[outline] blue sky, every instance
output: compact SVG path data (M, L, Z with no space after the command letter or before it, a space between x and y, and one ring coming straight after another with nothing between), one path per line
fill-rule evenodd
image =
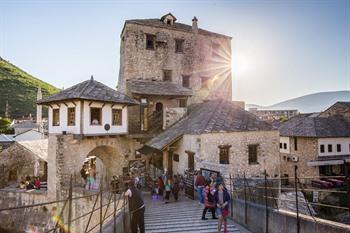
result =
M199 27L232 36L233 99L264 105L275 103L289 98L320 91L350 90L350 1L345 0L319 1L189 1L112 1L102 0L98 1L56 0L48 1L40 0L34 1L0 0L0 56L39 78L58 87L67 87L89 78L91 74L98 80L112 87L116 87L119 67L119 36L123 26L124 20L136 18L157 18L168 12L172 12L180 22L190 24L193 17L197 15Z

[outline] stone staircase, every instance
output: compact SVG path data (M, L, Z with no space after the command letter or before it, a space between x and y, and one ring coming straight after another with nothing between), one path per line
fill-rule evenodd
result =
M146 209L145 216L145 223L146 233L192 233L217 233L217 220L212 220L210 211L207 213L207 217L210 220L201 220L201 216L203 208L204 207L197 202L183 197L177 202L172 202L165 205L162 200L152 200L149 196L145 196ZM228 233L242 233L233 223L232 221L228 221Z

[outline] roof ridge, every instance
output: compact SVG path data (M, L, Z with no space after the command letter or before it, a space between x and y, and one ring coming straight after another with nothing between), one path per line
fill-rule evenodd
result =
M78 94L78 97L80 97L90 84L91 82L95 82L94 81L93 79L88 79L90 80L85 81L86 83L84 87L82 89Z

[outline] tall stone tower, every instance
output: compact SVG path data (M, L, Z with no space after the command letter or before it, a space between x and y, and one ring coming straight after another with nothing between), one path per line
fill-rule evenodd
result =
M42 127L42 105L37 105L36 110L36 122L39 126L40 131ZM37 101L42 99L42 94L41 87L38 87L37 94Z

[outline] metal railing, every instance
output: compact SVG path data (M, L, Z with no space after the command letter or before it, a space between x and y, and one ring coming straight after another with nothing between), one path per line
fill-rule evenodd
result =
M295 212L297 222L296 229L298 233L300 232L300 214L310 215L314 222L317 223L316 217L335 221L333 214L320 214L325 210L329 212L333 210L340 214L344 213L350 217L350 177L346 170L346 175L342 176L312 176L306 177L298 176L298 167L294 166L294 177L268 177L266 170L263 177L246 178L246 176L233 178L231 175L224 178L226 185L230 192L233 199L244 201L244 219L246 226L248 223L248 204L253 203L265 206L265 223L266 227L265 232L269 233L269 212L273 209L278 211L286 208L281 208L281 203L291 203L294 208L285 210ZM329 188L312 185L315 180L327 181L325 180L332 180L339 183ZM325 201L329 195L334 195L339 197L339 203L330 203ZM293 194L291 198L284 198L280 197L289 194ZM323 198L315 199L315 192L318 198L322 193ZM313 208L315 208L319 213L317 217ZM233 209L233 202L231 202L231 209ZM231 217L233 217L233 213L231 210ZM310 194L313 195L311 200ZM292 182L284 182L287 180ZM304 210L302 212L300 208Z
M123 213L123 229L124 231L129 228L129 227L125 218L126 217L127 205L125 197L123 194L123 187L117 190L113 187L110 191L107 187L104 191L102 184L98 192L86 195L73 197L73 175L71 175L70 180L69 190L67 198L62 199L58 200L34 204L11 207L3 208L0 209L0 213L4 211L24 210L29 208L42 207L49 205L58 205L63 203L62 209L60 211L59 215L53 216L54 222L53 220L54 227L45 231L45 233L54 232L52 233L61 232L74 232L72 227L73 223L88 216L88 220L86 223L85 228L83 232L86 233L92 232L94 230L99 226L99 232L102 233L103 227L108 219L113 219L113 232L116 233L117 231L117 224L116 219L119 215L119 213ZM78 216L73 218L73 211L72 207L73 205L73 201L89 198L95 198L93 206L91 210ZM99 220L97 224L90 227L93 214L99 211ZM107 203L103 203L103 194L108 195L108 199ZM110 207L114 210L107 214ZM64 217L66 211L66 218ZM67 219L65 222L64 219Z

